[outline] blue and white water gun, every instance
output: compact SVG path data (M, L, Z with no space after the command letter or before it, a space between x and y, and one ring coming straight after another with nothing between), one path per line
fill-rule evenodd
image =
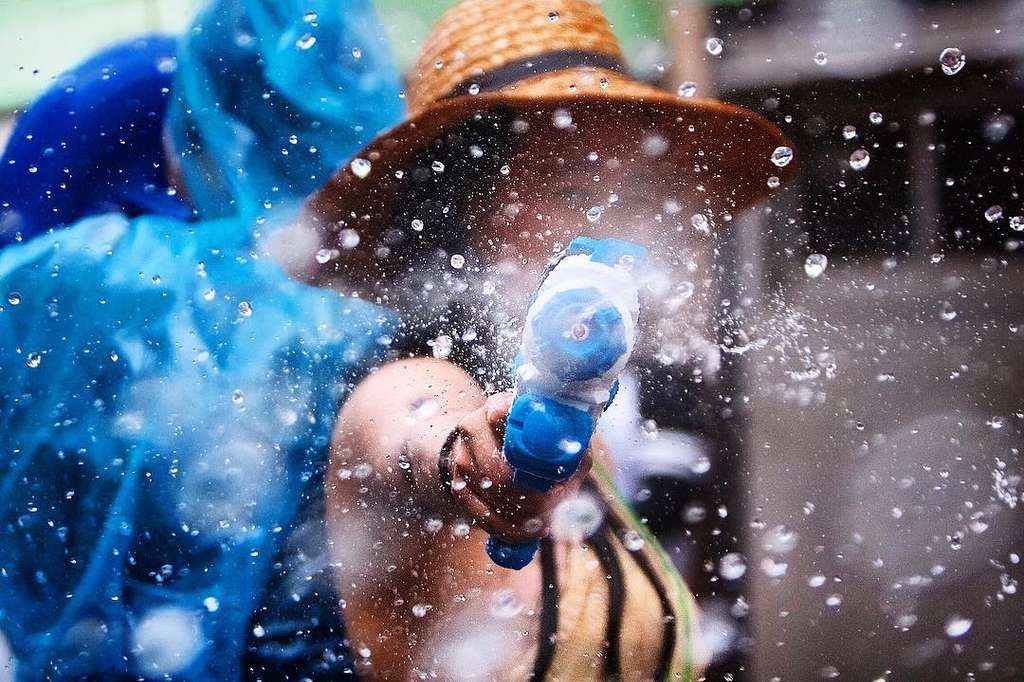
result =
M626 365L634 347L639 313L639 282L647 257L647 249L623 240L577 237L546 275L534 297L526 315L521 346L514 368L515 395L507 420L502 453L514 471L514 483L544 492L574 475L588 447L599 417L615 395L618 377ZM487 553L497 565L518 570L529 564L539 545L538 541L515 544L489 537Z

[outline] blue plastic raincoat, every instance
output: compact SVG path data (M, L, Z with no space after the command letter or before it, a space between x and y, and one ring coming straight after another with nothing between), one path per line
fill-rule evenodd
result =
M323 558L322 485L329 438L340 403L354 384L384 355L396 319L387 309L293 281L266 255L260 229L282 220L279 213L323 182L336 166L401 114L397 81L368 0L278 1L220 0L203 12L181 43L168 123L197 214L208 219L190 223L163 216L100 215L0 249L0 630L15 652L18 679L335 679L352 670Z

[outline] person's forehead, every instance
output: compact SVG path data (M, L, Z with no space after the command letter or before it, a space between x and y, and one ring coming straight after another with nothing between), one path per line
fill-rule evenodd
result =
M614 194L613 200L625 202L661 202L671 197L682 203L693 203L699 200L700 189L697 182L687 182L685 169L651 154L645 147L657 148L661 141L647 142L640 130L613 142L591 134L572 137L565 135L545 135L539 130L537 134L527 134L518 140L508 165L506 181L496 183L495 190L513 191L525 195L542 195L550 199L569 199Z

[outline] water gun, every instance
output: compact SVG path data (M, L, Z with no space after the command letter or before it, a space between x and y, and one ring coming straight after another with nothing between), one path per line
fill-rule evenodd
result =
M514 483L543 492L573 476L590 443L598 418L615 396L619 375L627 364L635 343L639 313L639 277L647 258L647 249L624 240L577 237L546 273L527 311L520 349L514 364L515 394L508 414L502 454L514 471ZM508 543L492 536L487 542L487 553L498 566L519 570L530 563L540 542Z

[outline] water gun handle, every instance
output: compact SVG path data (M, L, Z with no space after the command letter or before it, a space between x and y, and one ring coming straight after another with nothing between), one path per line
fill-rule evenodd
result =
M507 460L514 470L516 484L545 492L558 483L567 479L577 470L588 447L594 428L594 422L588 412L559 402L549 397L526 393L515 398L507 419L503 451ZM517 570L529 565L539 546L539 541L534 540L523 543L508 543L491 536L486 547L488 555L497 565Z
M639 303L634 268L646 259L646 249L618 239L595 240L577 237L568 247L565 257L548 272L527 313L522 343L516 367L516 395L507 418L503 452L513 470L515 484L544 492L575 474L588 448L599 416L614 396L618 378L633 348ZM540 542L510 543L491 536L486 547L489 556L497 565L518 570L530 564Z

